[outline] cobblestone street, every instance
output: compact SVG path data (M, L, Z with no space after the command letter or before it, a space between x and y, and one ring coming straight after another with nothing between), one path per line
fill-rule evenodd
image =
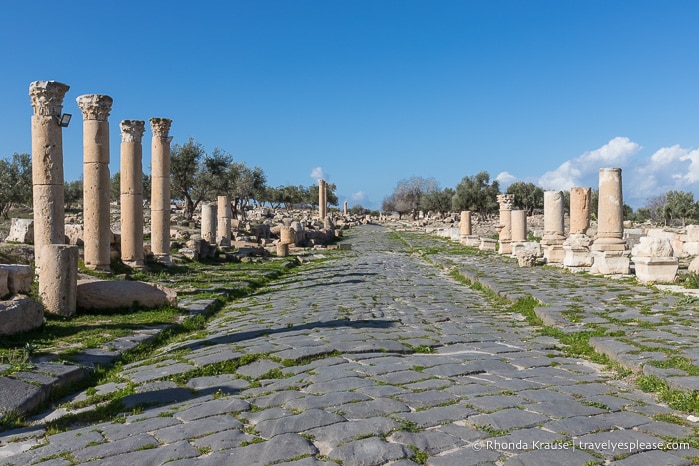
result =
M133 393L124 397L122 417L49 435L40 421L33 427L0 433L0 464L55 466L77 464L122 465L314 465L476 465L690 464L699 451L689 445L699 427L697 419L667 407L615 372L586 360L565 356L555 338L539 335L523 316L487 294L467 286L447 273L452 266L459 269L512 299L530 295L549 305L552 323L570 332L589 322L600 322L618 333L625 329L621 312L664 326L652 331L641 325L637 336L648 343L673 336L687 358L695 357L697 335L680 322L667 322L637 309L673 309L678 298L634 285L619 284L615 291L605 288L601 278L560 273L548 268L525 269L486 255L437 256L434 263L409 249L430 243L370 224L345 233L352 250L285 277L259 293L227 305L210 320L205 331L158 351L152 358L128 365L120 374L121 381L95 387L94 392L104 395L133 387ZM594 347L629 368L641 368L645 361L663 358L662 354L625 348L614 337L599 337ZM639 297L638 308L622 303L610 314L599 313L628 294ZM564 305L578 303L574 323ZM684 378L677 386L691 388L692 378ZM58 414L47 412L40 417L49 419ZM73 400L88 398L84 392ZM683 317L697 316L686 310Z

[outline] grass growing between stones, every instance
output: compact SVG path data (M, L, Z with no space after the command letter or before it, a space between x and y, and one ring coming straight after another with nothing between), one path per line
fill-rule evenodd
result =
M653 392L658 396L659 400L665 402L672 408L677 410L696 414L699 413L699 391L687 391L671 389L666 382L658 377L651 375L642 375L637 378L636 382L640 389L646 392Z

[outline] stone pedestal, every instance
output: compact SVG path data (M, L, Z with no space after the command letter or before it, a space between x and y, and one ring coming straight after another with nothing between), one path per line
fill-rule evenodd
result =
M84 165L83 179L84 243L84 263L87 268L94 270L110 271L110 241L111 237L110 220L110 180L109 165L110 161L109 140L109 125L107 119L111 110L113 100L110 96L93 94L79 96L76 100L83 116L83 143Z
M53 81L35 81L29 85L29 94L34 113L31 119L33 204L35 260L38 274L42 246L49 244L63 244L65 236L64 223L64 181L62 135L62 128L57 121L62 112L64 96L69 89L68 85Z
M591 247L594 259L591 273L604 274L628 274L630 270L629 252L623 237L623 202L621 168L602 168L599 172L599 188L598 227L597 236Z
M497 199L500 206L499 217L499 224L497 228L499 229L499 237L498 241L499 247L498 252L501 254L511 254L512 251L511 246L511 214L514 201L514 195L507 194L497 195Z
M142 150L142 137L145 131L145 121L139 120L124 120L120 123L121 135L120 184L121 224L121 257L123 262L130 267L138 269L144 267L144 238L143 191Z
M170 174L170 141L169 132L172 121L166 118L151 118L150 123L153 135L152 140L151 195L151 249L154 255L155 259L166 264L170 264L170 209L171 197Z
M481 239L479 236L475 235L469 235L464 238L465 237L461 237L461 244L463 244L470 247L479 247L481 243Z
M592 241L586 234L576 233L569 236L563 246L565 256L564 254L563 266L570 268L588 267L592 266L592 258L590 248Z
M633 261L635 266L635 273L638 280L643 283L671 283L675 281L679 266L679 258L673 257L634 257Z
M480 238L480 242L479 249L485 251L495 251L497 250L498 242L497 240L488 238Z
M78 260L79 251L77 246L51 244L42 246L41 261L41 272L39 276L39 296L47 312L67 317L71 316L76 313Z
M544 257L547 263L563 263L565 253L562 247L565 240L564 229L564 215L563 194L559 191L544 191L544 233L541 242L544 252Z
M212 244L216 243L217 213L217 204L207 203L202 204L201 229L201 236L207 243Z
M231 221L232 213L228 196L218 196L217 201L217 243L223 247L229 247L231 244Z
M289 244L280 242L276 244L276 253L278 257L287 257L289 253Z

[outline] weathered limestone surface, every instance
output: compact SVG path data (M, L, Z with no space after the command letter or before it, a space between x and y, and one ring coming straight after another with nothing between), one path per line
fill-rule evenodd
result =
M544 191L544 234L542 238L541 243L544 248L544 256L547 263L563 263L565 256L565 252L562 246L565 239L564 228L564 214L563 195L561 191Z
M43 246L41 256L41 272L39 276L39 296L47 312L65 317L69 317L76 313L76 293L78 266L78 247L69 245L58 245L51 244Z
M217 243L221 246L231 246L231 219L232 215L229 197L227 196L218 196L217 201Z
M597 236L591 247L594 260L590 273L607 275L612 274L628 274L630 270L629 252L623 237L623 202L621 168L601 168L599 172L599 191L598 224Z
M83 114L83 152L84 156L83 175L84 237L84 262L86 267L95 270L110 271L110 181L109 164L110 160L109 141L109 125L107 120L114 100L107 95L89 94L79 96L76 101Z
M8 292L12 294L30 293L34 277L34 273L31 266L20 264L0 264L0 270L7 271L7 284Z
M166 264L170 263L170 205L171 201L170 188L170 149L169 132L172 121L166 118L151 118L150 123L153 134L152 138L151 195L151 249L156 259Z
M635 267L635 273L638 280L644 283L673 282L675 280L679 267L679 259L673 256L673 248L668 238L660 237L641 237L638 245L633 248L631 253Z
M0 302L0 335L10 335L31 330L40 327L44 322L43 306L32 299L25 296L15 296L12 300Z
M201 220L201 237L210 244L216 243L216 231L217 219L216 212L217 208L216 204L209 203L205 203L202 205Z
M153 308L169 305L176 305L176 291L164 287L137 281L95 280L79 280L77 286L77 307L81 309L105 309L130 307L136 305Z
M62 244L64 240L64 194L63 185L64 181L63 162L62 129L55 120L62 112L64 96L69 89L68 85L54 81L35 81L30 84L29 93L34 113L32 117L32 169L34 228L34 242L36 249L36 261L39 262L40 248L46 244Z
M121 258L124 263L135 268L144 267L144 246L143 187L142 154L142 137L145 131L145 121L139 120L123 120L120 124L121 133L120 186L121 224Z
M26 219L12 218L11 221L10 231L6 239L9 242L16 242L28 244L34 241L34 219Z
M514 195L508 194L502 194L497 196L497 199L500 207L499 216L499 237L498 241L499 247L498 252L501 254L511 254L512 251L511 246L511 240L512 236L511 229L511 214L514 201Z
M591 198L591 187L573 187L570 191L570 234L587 234L587 231L590 225L589 219Z

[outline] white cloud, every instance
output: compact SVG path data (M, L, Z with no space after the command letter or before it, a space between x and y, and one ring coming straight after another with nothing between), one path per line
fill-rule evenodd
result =
M360 191L351 195L350 200L355 203L360 203L366 201L368 198L366 194L364 192Z
M607 167L618 167L623 168L636 153L640 150L641 146L626 137L616 137L600 148L586 152L574 159L568 160L555 169L544 174L538 181L539 186L548 190L568 190L572 187L579 186L597 186L599 169Z
M326 180L327 180L326 175L323 170L322 167L316 167L314 168L313 168L310 174L310 177L317 181L321 179Z
M498 181L499 184L504 185L508 185L515 181L518 178L506 171L502 172L501 172L495 177L495 181Z

